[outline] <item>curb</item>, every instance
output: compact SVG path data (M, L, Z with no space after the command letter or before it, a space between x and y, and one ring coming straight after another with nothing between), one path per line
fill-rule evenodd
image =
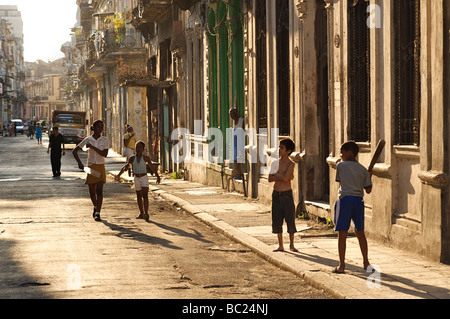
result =
M232 240L245 246L260 257L283 270L291 272L315 288L320 289L338 299L344 299L349 298L349 293L343 294L338 291L341 289L334 289L330 287L341 287L347 291L352 288L350 295L355 298L361 297L361 292L353 288L349 287L332 276L320 271L309 271L310 266L283 254L273 252L268 245L213 216L185 200L179 198L155 186L151 185L150 190L154 193L169 201L174 203L183 210Z
M335 276L322 270L312 270L310 264L305 263L298 259L282 253L275 253L268 245L223 221L219 219L187 201L169 193L150 183L149 190L153 193L160 196L164 199L175 204L184 211L235 242L242 244L263 259L281 269L292 273L302 279L310 285L317 289L322 290L337 299L352 299L371 298L359 290L338 279L339 275ZM134 179L122 176L121 179L129 182ZM109 172L110 175L116 176L115 172Z

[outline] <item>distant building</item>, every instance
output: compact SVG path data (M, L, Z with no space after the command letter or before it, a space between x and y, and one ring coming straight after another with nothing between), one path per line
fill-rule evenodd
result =
M29 119L36 119L41 120L46 119L50 119L53 110L65 110L69 108L64 98L63 62L63 58L50 62L45 62L41 60L34 62L25 62L26 78L25 91L27 99L24 118Z
M2 93L0 97L0 121L7 121L13 118L23 118L24 114L24 105L26 101L26 97L24 93L24 66L23 23L20 11L19 12L17 6L5 5L0 5L0 81L2 84Z

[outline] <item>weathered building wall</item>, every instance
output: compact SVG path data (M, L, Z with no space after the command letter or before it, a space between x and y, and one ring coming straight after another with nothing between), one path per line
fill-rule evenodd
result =
M397 124L394 120L396 116L396 61L395 30L394 1L370 1L371 5L378 5L381 10L381 27L370 29L370 117L371 125L369 143L360 143L361 153L358 159L364 166L368 165L379 139L385 139L387 143L384 153L375 167L373 179L374 186L372 194L365 197L367 234L371 237L382 240L399 247L422 254L433 260L444 259L443 245L448 239L442 230L446 228L445 219L448 204L444 198L448 191L448 176L446 136L449 127L446 117L444 86L444 58L448 51L448 40L444 41L448 31L444 26L448 18L445 12L446 1L420 1L420 88L420 144L399 144L396 135ZM341 38L341 46L334 45L334 79L333 83L334 101L331 105L334 120L334 158L330 159L331 167L330 184L331 190L330 207L334 204L339 184L333 183L335 166L341 143L349 139L351 112L349 105L349 88L347 79L351 68L347 63L351 49L347 46L349 33L348 24L349 1L339 1L333 4L334 28L334 36Z
M176 84L162 89L162 93L151 107L151 116L144 115L139 95L128 91L129 118L157 120L160 138L159 151L167 155L165 129L180 127L188 128L191 148L182 150L193 155L208 152L205 132L210 128L219 128L225 134L225 129L232 126L228 113L229 107L236 106L244 119L245 129L255 129L258 133L255 139L246 143L250 150L257 150L257 160L247 155L246 176L247 195L270 202L273 185L268 180L263 156L267 156L267 150L278 148L278 139L272 139L271 128L283 128L282 137L291 137L296 143L296 171L292 185L298 210L306 208L310 214L332 219L339 186L334 180L342 142L356 138L360 148L359 161L367 167L380 138L388 143L373 172L373 193L365 197L366 227L369 237L422 254L433 260L447 259L450 227L448 191L450 119L448 89L449 61L449 0L417 1L420 14L414 13L420 27L420 41L415 41L415 60L419 76L410 93L418 103L419 116L412 119L414 140L402 142L399 137L399 79L396 28L398 21L393 0L350 1L313 0L265 1L265 13L261 13L261 1L250 1L219 1L206 6L200 1L194 4L195 8L183 14L186 40L186 48L174 50ZM221 163L220 156L227 155L224 150L219 150L219 156L193 159L190 163L176 164L172 162L164 166L173 170L183 169L190 180L227 188L232 166L226 161ZM148 57L161 58L161 42L173 33L173 25L166 22L159 25L161 38L148 38L147 44L158 52ZM242 27L242 46L235 36L237 14ZM363 80L359 80L355 61L364 61ZM202 120L202 125L195 131L195 120ZM168 103L168 119L164 114L164 103ZM234 181L235 188L243 190L242 183ZM356 10L367 13L367 22ZM367 112L358 114L358 103ZM231 27L220 24L228 19ZM155 76L161 77L159 68Z

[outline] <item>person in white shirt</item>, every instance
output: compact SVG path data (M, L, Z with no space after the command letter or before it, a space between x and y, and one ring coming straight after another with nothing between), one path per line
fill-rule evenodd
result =
M85 184L88 185L89 189L90 197L94 207L93 216L96 221L101 221L100 215L103 199L103 186L106 181L105 158L107 157L109 149L109 143L107 138L102 136L104 125L102 121L98 119L90 129L94 132L93 135L86 138L80 143L77 146L73 151L73 155L78 163L79 168L88 172ZM86 170L78 155L78 151L84 147L88 149L87 169Z

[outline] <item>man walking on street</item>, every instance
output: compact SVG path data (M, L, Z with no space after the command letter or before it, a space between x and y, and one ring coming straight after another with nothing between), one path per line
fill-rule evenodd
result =
M48 154L51 148L51 162L53 174L53 177L59 177L61 174L60 170L61 168L61 159L62 155L65 155L65 150L64 139L63 135L59 133L58 127L54 127L49 139L49 143L47 151ZM62 149L60 148L62 144Z

